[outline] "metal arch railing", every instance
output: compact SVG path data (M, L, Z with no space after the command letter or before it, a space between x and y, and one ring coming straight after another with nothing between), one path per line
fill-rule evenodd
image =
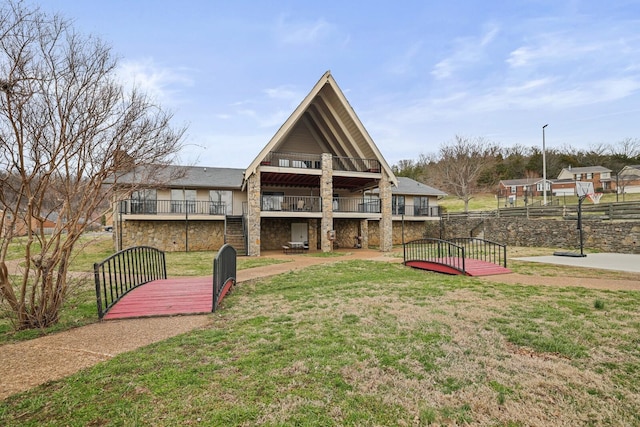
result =
M404 244L404 265L413 261L423 261L432 262L448 266L463 273L466 273L465 264L465 248L452 242L453 241L431 238L425 238L408 242Z
M213 297L212 312L216 311L220 303L224 297L230 290L232 286L236 283L236 273L237 251L230 245L226 244L221 247L213 261Z
M101 320L109 309L127 293L136 287L155 280L167 278L165 256L164 252L150 246L136 246L118 252L99 263L94 263L94 277L96 293L98 315Z
M507 267L506 245L484 239L459 237L460 238L453 238L448 240L464 248L466 257L470 259L474 259L488 262L505 267Z

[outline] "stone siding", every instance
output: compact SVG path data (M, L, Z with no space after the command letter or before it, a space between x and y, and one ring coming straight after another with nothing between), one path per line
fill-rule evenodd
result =
M404 241L407 242L414 240L421 239L425 237L426 227L426 223L421 221L419 222L413 222L405 221L404 226ZM393 245L401 245L403 241L403 226L401 221L393 221ZM433 221L430 221L431 224Z
M122 249L134 246L149 246L168 252L186 251L188 246L188 251L217 251L224 243L224 221L189 221L187 227L183 221L143 221L130 220L122 222Z
M543 219L509 218L495 218L485 219L481 224L479 219L456 219L443 220L444 230L444 238L461 237L469 237L471 229L475 229L474 235L481 233L485 239L516 246L547 247L569 249L580 249L579 232L576 228L577 224L575 220L570 221ZM583 242L585 250L596 250L606 252L636 254L640 254L640 221L613 222L594 220L583 220ZM439 237L439 230L434 228L427 230L429 237Z

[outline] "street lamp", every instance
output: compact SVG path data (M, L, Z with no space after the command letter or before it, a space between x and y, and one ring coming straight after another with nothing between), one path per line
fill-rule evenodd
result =
M543 204L545 207L547 203L546 180L546 170L545 137L545 129L548 125L549 124L545 124L542 128L542 149L543 171Z

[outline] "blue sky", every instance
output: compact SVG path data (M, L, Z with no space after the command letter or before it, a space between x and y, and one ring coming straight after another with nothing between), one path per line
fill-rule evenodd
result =
M53 0L42 2L42 8L73 19L77 29L108 41L121 59L120 75L129 82L134 81L175 114L175 123L189 125L180 161L186 164L244 168L251 162L326 70L330 70L389 164L431 153L457 136L482 137L503 145L542 146L542 126L546 123L546 147L559 148L569 145L580 148L640 137L640 2L623 0L437 1L249 1Z

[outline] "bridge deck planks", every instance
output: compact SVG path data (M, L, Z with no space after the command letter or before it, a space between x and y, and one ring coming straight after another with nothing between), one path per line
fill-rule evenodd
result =
M472 259L465 259L465 273L449 266L453 264L462 267L462 262L455 263L449 258L442 258L438 259L433 259L428 261L424 260L414 261L408 261L406 265L416 268L443 273L448 274L455 274L460 275L465 274L469 276L483 276L512 273L512 271L502 266L485 261Z
M176 315L208 313L212 311L213 295L212 277L208 277L188 277L156 280L140 286L129 292L108 311L104 317L105 320L141 317Z

